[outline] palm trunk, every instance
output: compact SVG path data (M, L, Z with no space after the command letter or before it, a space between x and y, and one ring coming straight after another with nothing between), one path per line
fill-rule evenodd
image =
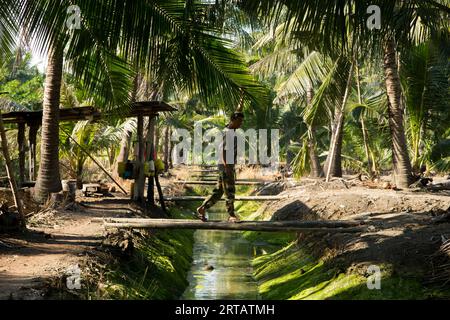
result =
M52 48L49 53L44 95L42 124L41 141L41 156L38 176L35 188L35 198L39 201L46 201L50 193L57 192L62 190L59 168L59 115L60 95L63 65L63 49Z
M408 188L413 181L411 163L409 157L405 134L403 119L404 110L401 104L401 86L398 71L398 67L396 57L396 51L394 39L387 40L384 50L384 67L386 80L386 88L389 101L388 109L389 123L392 139L393 176L393 180L397 187L402 188Z
M125 131L122 137L119 154L117 157L116 162L114 166L115 170L114 169L116 177L117 175L117 171L118 163L121 162L125 162L128 160L132 136L132 132L128 130L126 131Z
M370 155L369 146L369 140L365 123L364 117L366 113L364 108L364 110L360 116L360 120L361 124L363 139L364 146L367 162L368 173L371 178L373 176L371 159ZM358 100L360 105L362 104L362 99L361 90L360 79L359 68L357 64L356 67L356 80L358 96Z
M76 181L77 189L80 190L83 188L83 182L82 178L83 168L83 162L85 161L79 160L77 161L76 176Z
M341 155L343 136L344 115L345 107L347 103L350 93L353 74L354 62L352 62L350 68L347 82L342 104L341 106L335 108L334 121L332 131L332 138L330 144L330 151L325 164L326 176L327 183L331 177L342 177L342 159Z
M308 125L308 145L310 161L310 176L316 178L323 177L324 173L322 168L317 154L316 146L315 127ZM313 97L314 92L312 86L307 87L307 94L306 96L308 106L312 103Z

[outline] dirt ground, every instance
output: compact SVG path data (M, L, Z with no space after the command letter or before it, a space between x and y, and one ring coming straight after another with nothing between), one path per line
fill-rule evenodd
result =
M435 219L449 212L450 204L450 196L449 192L399 191L384 188L383 182L368 185L360 181L336 180L329 183L312 179L305 179L298 183L284 180L274 185L264 187L266 193L279 193L288 197L282 201L265 203L255 215L260 215L266 219L281 220L303 219L360 220L376 226L360 234L332 234L322 235L324 246L318 250L320 255L327 254L331 257L340 257L353 265L364 264L370 261L391 262L399 267L399 271L403 267L409 270L414 266L429 273L430 259L450 237L450 227L448 221L436 223ZM131 217L144 215L141 210L116 194L116 198L77 198L78 204L71 210L44 210L30 219L28 233L13 235L0 235L0 299L48 299L48 282L53 279L59 279L76 265L82 265L88 258L88 254L101 244L104 234L104 230L101 224L92 223L91 219L97 217ZM166 187L166 193L178 193L183 191L178 187ZM161 179L166 186L174 176Z
M76 205L75 210L57 210L47 209L32 217L28 224L28 230L25 234L5 235L0 235L0 299L42 299L47 298L50 284L68 273L72 267L83 265L88 257L88 253L100 245L104 237L105 230L101 224L91 222L91 218L102 217L125 217L142 216L142 212L138 208L130 206L128 199L112 198L95 199L91 198L76 198L81 204Z
M308 180L279 194L288 197L281 201L265 204L254 216L262 215L265 220L361 220L367 227L365 232L354 234L347 233L327 234L313 235L301 234L300 241L310 241L316 243L313 249L318 257L325 257L342 262L347 267L355 268L374 263L394 265L396 272L408 272L422 275L425 280L442 279L450 280L449 270L439 270L439 264L448 266L450 262L450 254L439 250L449 246L450 240L450 195L449 191L431 192L420 190L408 190L398 191L383 188L382 182L377 189L372 183L369 187L362 182L343 183L339 180L328 183Z

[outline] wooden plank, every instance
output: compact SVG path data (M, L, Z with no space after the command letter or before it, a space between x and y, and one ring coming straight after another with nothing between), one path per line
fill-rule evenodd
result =
M274 201L281 200L289 198L288 196L236 196L234 201ZM167 201L203 201L208 197L204 196L179 196L177 197L165 197L164 200ZM221 201L222 201L226 200L222 198Z
M66 108L60 109L60 122L69 121L92 120L96 121L111 116L113 113L102 112L91 106L82 106L84 107L70 108ZM129 111L122 116L126 117L149 116L153 116L160 112L172 112L178 110L164 102L158 101L142 101L140 102L133 103ZM4 123L28 123L29 125L32 123L41 123L42 115L42 110L37 111L19 111L9 112L4 114Z
M322 232L331 233L344 232L351 233L364 231L366 229L361 222L345 221L242 221L237 223L233 223L222 221L213 221L203 222L198 220L152 219L138 219L134 221L131 219L125 219L121 220L115 219L105 219L104 227L109 228L121 228L178 229L196 229L242 231L294 232Z

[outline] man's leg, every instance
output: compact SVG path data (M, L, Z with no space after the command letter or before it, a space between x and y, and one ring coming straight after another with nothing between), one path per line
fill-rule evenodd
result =
M219 179L215 188L210 196L206 198L204 202L202 204L197 210L197 211L202 218L203 216L202 220L206 221L205 215L205 211L210 208L220 200L224 192L223 183L223 176L221 172L219 172Z
M235 189L235 174L234 167L232 171L231 169L228 175L225 172L224 179L224 186L223 188L225 193L226 199L226 204L227 212L230 217L230 221L236 222L238 220L236 216L234 211Z

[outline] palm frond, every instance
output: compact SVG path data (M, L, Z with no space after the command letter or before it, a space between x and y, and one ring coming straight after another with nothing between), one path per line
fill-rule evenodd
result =
M277 96L277 100L279 100L286 96L294 94L301 96L306 94L308 87L313 87L324 81L324 79L329 73L331 68L329 60L318 52L314 51L307 54L296 70L292 73L286 81L280 85Z
M342 105L342 98L346 89L349 74L351 66L351 62L342 55L340 58L336 60L333 66L328 73L316 93L311 104L305 108L303 114L305 122L312 126L318 126L325 123L330 119L332 110L337 106Z

